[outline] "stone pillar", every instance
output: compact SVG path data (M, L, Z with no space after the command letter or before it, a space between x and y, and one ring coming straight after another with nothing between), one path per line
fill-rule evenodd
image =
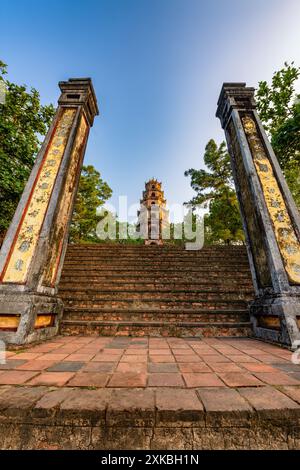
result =
M9 343L22 344L49 337L57 333L63 307L62 301L57 298L57 289L66 250L70 223L89 131L98 112L97 102L91 80L83 78L59 83L61 92L55 117L39 152L34 166L2 246L0 254L0 339Z
M218 102L217 117L219 117L226 136L246 239L248 254L256 295L255 299L250 306L250 313L255 335L260 338L288 345L294 349L300 339L299 327L300 319L300 221L299 214L268 139L255 109L254 88L249 88L243 83L224 83Z

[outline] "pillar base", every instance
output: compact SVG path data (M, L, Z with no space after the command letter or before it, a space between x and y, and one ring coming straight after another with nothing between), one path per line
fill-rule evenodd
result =
M299 331L300 321L300 297L292 294L283 294L281 295L267 295L258 298L250 304L250 314L255 336L261 339L274 342L288 346L293 350L297 349L300 345L300 335Z
M63 303L61 299L51 296L35 293L23 293L17 292L15 293L0 293L0 339L6 343L20 345L42 340L50 338L58 333L59 324L63 311Z

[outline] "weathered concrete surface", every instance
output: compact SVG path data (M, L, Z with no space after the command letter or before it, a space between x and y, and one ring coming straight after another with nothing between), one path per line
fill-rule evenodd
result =
M280 391L270 387L237 389L203 388L195 390L187 390L166 388L154 390L134 389L108 389L92 390L84 389L37 387L0 387L0 449L187 449L300 449L300 404L299 387L283 387Z

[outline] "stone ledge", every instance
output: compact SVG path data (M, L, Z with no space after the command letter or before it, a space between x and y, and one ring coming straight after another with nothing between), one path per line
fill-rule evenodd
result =
M50 387L6 386L0 388L0 449L7 449L256 449L300 449L300 387L283 387L279 390L271 387L247 387L238 389L210 388L203 388L195 390L185 390L180 388L134 389L104 389L92 390L85 388L59 388Z

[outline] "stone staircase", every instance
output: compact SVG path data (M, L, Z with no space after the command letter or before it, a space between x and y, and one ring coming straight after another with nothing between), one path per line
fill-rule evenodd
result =
M163 246L123 245L101 244L77 245L73 244L68 247L59 288L59 295L63 299L65 307L61 327L61 334L79 334L151 336L251 336L251 325L249 320L248 303L254 296L250 271L245 247L236 246L208 246L199 251L186 251L182 248Z

